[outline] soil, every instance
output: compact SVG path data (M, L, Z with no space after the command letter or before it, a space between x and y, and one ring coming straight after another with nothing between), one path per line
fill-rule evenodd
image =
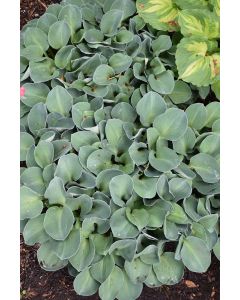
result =
M73 278L69 275L67 270L63 269L56 272L47 272L41 269L37 261L36 253L37 251L37 246L31 247L24 245L22 238L20 247L21 251L21 260L20 264L21 270L21 299L28 300L81 300L99 300L98 295L87 297L77 296L73 289ZM209 268L208 272L201 274L190 272L186 270L184 278L179 284L172 286L165 286L155 289L151 289L145 286L141 295L138 300L220 300L220 266L219 262L213 254L211 267ZM40 17L45 11L47 6L51 4L61 2L58 0L20 0L20 21L21 29L29 20Z

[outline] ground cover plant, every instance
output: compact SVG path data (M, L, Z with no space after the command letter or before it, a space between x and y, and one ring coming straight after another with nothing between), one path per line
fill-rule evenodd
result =
M185 267L194 272L205 272L211 264L211 251L219 258L219 103L214 101L206 105L196 102L197 98L207 96L201 87L192 86L178 79L175 57L176 40L166 33L154 29L136 14L135 1L80 1L74 0L50 6L42 17L27 24L21 33L21 223L25 243L29 245L40 244L37 256L40 264L46 271L54 271L67 266L71 275L75 276L74 287L78 295L91 295L98 291L101 299L138 299L144 283L150 287L175 284L182 279Z

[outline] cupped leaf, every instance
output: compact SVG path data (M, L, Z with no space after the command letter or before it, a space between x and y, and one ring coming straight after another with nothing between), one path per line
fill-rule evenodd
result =
M175 83L173 73L169 70L162 72L159 74L155 76L153 74L149 75L148 80L150 87L155 91L161 94L170 94L173 92Z
M28 115L28 125L29 129L34 135L38 135L39 130L44 129L46 126L47 114L47 110L45 104L44 104L40 102L40 103L35 104L31 109Z
M115 72L113 68L112 67L105 64L101 64L103 65L98 66L93 75L93 79L94 83L98 84L99 85L108 85L112 83L116 83Z
M81 177L82 173L82 168L79 162L78 156L76 154L72 153L71 153L63 156L59 159L57 167L55 172L55 176L62 178L63 182L66 183L72 181L76 181Z
M183 245L181 251L181 257L184 264L190 271L195 272L201 273L206 271L210 265L211 261L211 255L204 241L199 238L191 236L189 236L185 239L184 240Z
M112 255L108 255L104 256L102 260L101 260L95 264L92 265L90 269L90 273L93 278L100 283L103 283L108 277L112 271L115 265L115 262Z
M51 142L45 141L43 141L43 140L39 142L34 151L34 156L35 160L40 167L43 168L52 163L54 158L54 148Z
M153 122L155 118L165 112L166 108L166 104L164 100L158 93L154 92L148 92L141 98L137 104L136 109L139 116L140 114L140 120L143 126L150 126Z
M21 181L24 185L28 187L37 193L41 195L43 195L45 191L46 187L43 179L42 170L38 167L30 167L26 169L25 169L23 173L21 175Z
M64 116L68 116L68 115L73 103L73 99L69 92L64 88L60 86L57 86L51 90L47 97L46 103L47 107L50 112L56 112Z
M37 193L29 188L25 186L22 186L20 190L20 216L21 220L34 218L40 215L42 211L43 207L42 196Z
M116 53L110 57L109 61L109 65L114 69L115 73L121 73L125 71L131 66L132 62L132 58L130 56L120 53Z
M167 172L177 167L180 163L181 162L179 157L174 150L171 149L167 147L163 146L163 147L158 148L156 153L153 152L155 151L150 151L149 156L149 162L152 167L157 170L161 172Z
M144 198L151 199L152 197L153 199L156 194L156 188L157 178L145 177L147 176L141 175L134 175L132 179L133 179L133 187L135 192L140 196Z
M58 18L60 20L65 21L68 25L71 31L71 37L80 27L81 29L82 19L82 15L81 11L79 7L74 5L67 5L63 7L59 13Z
M132 195L133 189L133 184L132 180L130 176L126 174L122 175L116 176L113 178L112 178L109 184L109 188L110 192L113 202L121 207L124 206L126 201L129 200Z
M119 240L113 243L109 249L109 254L114 254L114 255L123 257L126 261L132 261L132 260L134 257L136 250L137 245L136 240L132 239L126 239L122 240Z
M36 243L40 243L42 244L49 240L49 237L45 231L43 225L45 214L42 214L38 216L27 221L23 231L24 242L28 245L32 246L33 245Z
M29 27L24 33L24 43L26 47L31 46L36 46L42 50L45 51L49 48L49 46L46 33L39 28L35 27Z
M216 159L211 156L208 154L203 153L199 153L191 158L190 163L191 168L193 168L200 176L202 178L204 182L209 183L216 183L219 181L220 175L219 165Z
M74 281L73 286L74 284L74 289L78 295L85 296L90 296L96 293L99 287L99 284L92 276L89 269L85 269L77 275Z
M65 240L68 235L72 229L74 220L74 217L72 211L67 207L61 207L53 206L47 209L44 220L44 227L45 231L54 239L57 240Z
M138 283L134 284L130 279L125 271L122 272L124 279L123 286L122 290L120 290L117 296L116 296L118 300L133 300L137 299L140 295L142 291L143 287L143 285L142 283Z
M123 16L123 12L122 10L114 9L109 11L105 14L104 14L101 20L100 25L101 32L105 35L109 37L114 36L117 32L118 28L120 27Z
M172 100L174 104L179 104L184 103L190 100L192 96L192 92L191 89L188 84L183 81L179 80L175 82L175 84L174 88L172 92L169 96L171 100Z
M188 122L187 116L185 112L177 108L169 108L162 114L156 117L153 123L154 128L156 128L162 138L172 141L175 141L182 137L186 131L187 130Z
M137 228L132 224L129 222L126 216L126 208L120 208L114 212L110 219L110 226L114 237L124 239L129 238L133 238L137 236L139 232Z
M67 22L63 21L58 21L56 22L50 26L48 34L48 41L51 47L55 49L59 49L67 45L71 35L71 30Z
M186 109L186 113L188 118L188 123L190 127L195 129L199 131L200 130L203 128L206 122L207 118L207 111L204 105L200 103L196 103L191 105Z
M26 159L27 154L29 150L35 143L34 138L29 133L25 132L21 132L20 135L20 161L25 161Z
M187 179L177 178L172 178L169 182L169 190L170 192L173 196L176 202L177 201L181 199L187 198L191 195L192 191L192 188L188 180Z
M46 101L47 96L50 90L49 89L47 85L43 83L25 83L23 86L25 91L24 96L21 97L21 101L26 105L32 107L36 104L40 102L41 102L45 103Z
M124 267L127 274L131 281L136 284L140 282L144 282L148 276L149 273L151 268L151 265L146 264L143 262L138 258L137 258L130 262L129 261L125 261Z
M153 269L159 281L164 284L173 285L177 283L182 279L184 272L184 266L182 262L174 258L174 253L172 252L165 252L160 256L160 260L158 264L153 264Z

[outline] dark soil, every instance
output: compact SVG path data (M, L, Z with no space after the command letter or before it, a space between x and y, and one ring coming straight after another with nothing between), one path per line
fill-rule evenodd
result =
M21 238L21 260L20 264L21 268L21 299L28 300L40 300L44 299L48 300L52 299L57 300L78 300L82 299L95 300L99 300L98 294L91 297L83 297L77 296L73 289L73 279L68 273L66 269L55 272L47 272L41 269L37 261L36 255L37 247L31 247L24 245ZM186 270L184 278L178 285L170 286L165 286L155 289L144 287L142 294L138 300L216 300L220 299L220 273L219 262L213 255L212 264L208 272L201 274L193 273ZM43 14L48 5L59 2L58 0L20 0L20 5L21 27L27 23L31 19L37 18Z
M77 296L73 289L73 278L68 273L67 269L63 269L56 272L47 272L41 269L37 261L36 253L37 251L37 246L31 247L24 245L21 239L21 291L22 299L27 300L39 300L43 299L50 300L78 300L82 299L95 300L99 300L98 295L87 297ZM165 286L155 289L150 289L145 286L141 295L138 300L216 300L220 299L219 294L219 263L217 259L213 257L211 266L207 273L199 274L186 271L184 278L180 283L174 286Z

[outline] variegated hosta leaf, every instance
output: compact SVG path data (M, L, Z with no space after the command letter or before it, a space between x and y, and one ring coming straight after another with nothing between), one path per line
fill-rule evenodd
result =
M176 56L176 63L178 70L179 78L187 82L189 82L197 86L206 86L213 83L218 80L219 76L220 57L218 53L208 54L209 48L213 46L208 42L201 38L190 37L188 38L183 38L177 47Z
M150 24L152 27L160 30L169 31L175 31L179 28L177 23L178 9L173 0L137 0L137 10L140 16L143 18L145 22Z
M201 9L186 9L184 10L179 12L178 21L181 29L181 33L185 36L187 37L194 36L198 36L202 38L212 39L219 38L220 25L219 20L216 15L212 13L207 10Z

